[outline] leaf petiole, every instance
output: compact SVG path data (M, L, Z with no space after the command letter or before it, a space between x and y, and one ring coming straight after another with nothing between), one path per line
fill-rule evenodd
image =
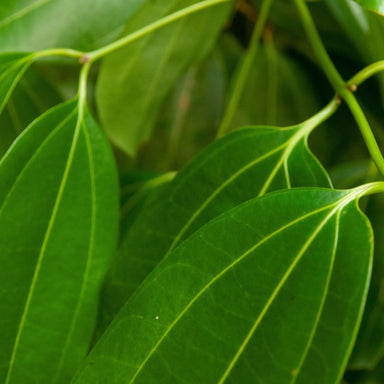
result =
M349 88L358 86L365 81L371 77L382 71L384 71L384 60L381 60L365 67L350 79L347 83L347 84Z

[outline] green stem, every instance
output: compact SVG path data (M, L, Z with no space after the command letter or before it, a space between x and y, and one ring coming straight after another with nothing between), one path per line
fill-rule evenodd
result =
M78 93L78 97L79 103L78 103L80 120L82 120L84 108L86 104L87 94L87 83L89 72L91 65L90 63L85 63L87 64L84 64L81 70L80 75Z
M44 50L33 53L34 58L37 59L46 57L51 56L64 56L68 57L81 59L85 54L84 52L79 51L70 49L62 48L56 48L54 49Z
M246 80L251 68L253 61L258 49L259 44L267 19L268 14L273 0L264 0L260 10L260 13L256 24L253 33L248 51L244 59L239 71L227 106L226 111L218 131L217 137L223 136L229 129L242 94Z
M358 86L366 80L378 73L382 71L384 71L384 60L383 60L376 62L364 68L351 78L347 83L347 84L349 88Z
M83 61L92 62L103 57L108 54L117 50L132 42L169 24L176 21L189 15L213 6L218 4L228 2L232 0L206 0L190 6L169 15L134 32L104 47L97 50L91 52L86 55L86 59Z
M308 8L304 0L295 0L297 6L299 11L307 34L312 46L318 57L327 77L339 96L343 98L351 111L366 143L368 150L378 169L383 176L384 174L384 159L372 131L368 121L355 97L348 88L347 84L342 78L330 58L322 42L310 13Z

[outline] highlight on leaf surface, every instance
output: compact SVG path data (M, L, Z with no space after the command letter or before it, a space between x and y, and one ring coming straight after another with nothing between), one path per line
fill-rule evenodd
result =
M254 382L277 383L339 383L353 345L362 313L368 286L372 259L373 241L370 223L357 207L357 199L372 187L365 186L358 189L343 191L316 188L279 191L249 201L225 213L201 228L160 263L125 305L91 353L75 381L76 384L99 383L157 383L160 376L164 382L203 383L239 383Z
M0 271L1 288L0 293L0 324L2 331L0 342L0 381L8 384L31 383L68 383L89 348L95 322L98 292L116 242L118 214L117 209L117 180L113 157L108 144L84 105L77 98L50 110L32 123L19 137L0 162L0 260L2 267Z
M358 3L364 7L370 10L378 13L382 15L384 15L384 1L382 0L354 0Z
M103 330L125 302L157 264L173 250L177 245L210 220L227 210L247 200L274 190L300 186L314 186L329 187L330 183L326 173L318 161L308 149L307 138L312 129L319 124L338 107L334 100L313 118L299 125L287 128L269 127L250 127L238 130L213 143L203 151L188 165L180 172L164 191L144 209L124 239L109 271L102 294L100 325Z

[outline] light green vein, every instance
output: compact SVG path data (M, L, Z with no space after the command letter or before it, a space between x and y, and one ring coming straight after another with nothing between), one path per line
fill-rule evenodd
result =
M83 108L78 108L78 115L75 130L68 157L66 166L64 170L62 181L61 181L53 210L48 225L47 229L38 258L35 270L21 319L12 354L6 379L5 384L9 384L11 377L16 355L25 323L39 275L40 270L45 254L51 233L53 229L57 214L68 178L77 144L79 136L81 123L83 116Z
M91 223L89 245L84 275L80 291L79 296L71 323L69 331L66 337L66 341L62 350L55 376L52 383L56 383L59 378L66 354L69 347L70 343L81 308L88 281L93 258L95 238L96 218L96 191L95 174L94 161L90 138L85 124L83 124L83 131L86 143L87 151L89 162L90 181L91 191L92 210L91 217Z
M230 184L244 173L249 169L257 164L262 161L272 156L276 153L280 151L288 145L289 139L288 141L252 161L241 168L213 191L210 195L199 207L193 214L183 227L178 233L175 237L164 257L165 258L169 256L169 255L176 246L184 234L195 220L221 191L222 191Z
M296 224L314 215L339 205L344 198L336 202L308 213L292 221L281 227L263 239L245 252L209 281L193 298L179 314L166 330L159 340L154 346L140 365L132 378L128 384L132 384L140 372L163 341L183 316L202 295L218 280L245 258L259 247L283 231ZM256 323L256 327L264 315L283 284L299 261L303 252L301 252L297 256L271 297ZM334 213L335 209L334 208L326 217L317 228L317 229L303 247L304 251L310 244L321 229ZM237 353L234 359L239 355Z
M328 293L336 256L337 249L339 237L340 218L341 210L338 210L336 220L334 239L334 242L332 250L332 254L326 282L319 309L316 315L316 318L306 346L303 353L302 357L296 369L294 370L294 374L291 381L291 384L294 384L299 376L302 367L308 354L314 338L319 323L322 315L326 299Z
M281 279L256 320L250 331L247 335L240 347L221 378L217 384L223 384L228 377L231 371L244 351L249 342L266 314L275 300L282 288L285 284L291 275L297 265L302 258L305 253L316 237L333 215L334 215L338 208L336 208L330 212L320 224L318 225L313 233L306 242Z
M72 113L67 116L67 118L62 121L47 137L37 148L31 157L26 163L21 171L18 175L9 191L5 197L1 205L0 210L0 216L8 200L12 194L18 183L28 168L29 164L34 160L50 141L60 130L72 117L76 111L76 108ZM4 157L0 163L0 167L1 167L8 154L10 150ZM23 131L23 133L25 132L27 131Z

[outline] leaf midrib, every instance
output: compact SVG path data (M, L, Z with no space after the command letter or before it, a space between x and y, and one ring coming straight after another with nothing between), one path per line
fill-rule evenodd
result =
M245 252L225 268L213 278L200 290L180 313L164 333L159 340L154 346L140 365L132 378L128 384L132 384L150 358L155 352L160 345L183 316L206 290L211 286L227 272L233 268L237 264L260 246L281 232L305 219L310 217L316 214L334 207L338 205L339 201L333 203L306 214L286 224L267 236ZM335 212L335 208L322 222L320 225L323 225ZM318 226L316 230L320 230ZM296 265L299 260L297 260Z
M61 201L62 196L64 191L72 163L78 140L81 126L82 114L78 105L71 114L76 112L78 112L78 116L72 142L68 156L67 163L63 173L62 181L61 181L56 199L41 248L36 265L23 313L20 322L14 345L6 377L5 384L9 384L10 381L18 347L20 342L21 335L24 329L24 326L29 309L30 304L33 296L34 290L39 274L41 265L44 258L46 249Z

